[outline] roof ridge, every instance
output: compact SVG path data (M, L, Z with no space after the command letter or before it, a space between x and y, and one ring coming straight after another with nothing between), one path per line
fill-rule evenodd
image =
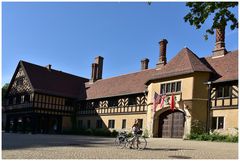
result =
M189 56L188 52L186 53L191 66L191 67L194 72L194 68ZM193 53L190 49L186 48L187 52L188 50Z
M100 79L95 82L97 82L106 80L120 77L129 75L134 74L135 74L148 71L153 70L157 70L155 68L151 68L149 69L143 70L136 72L134 72L126 74L115 76L103 79ZM88 83L87 81L86 83Z
M50 69L56 72L62 73L65 74L76 77L89 80L88 78L83 77L75 75L69 73L54 69ZM48 69L46 67L36 64L31 63L26 61L20 60L21 63L22 61L24 66L24 62L25 63L38 67L45 69Z

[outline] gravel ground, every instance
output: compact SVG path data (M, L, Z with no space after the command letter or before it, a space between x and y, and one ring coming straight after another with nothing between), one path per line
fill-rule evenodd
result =
M232 143L207 142L203 141L193 141L178 139L152 138L147 139L148 144L146 149L141 151L129 149L119 149L113 145L114 138L68 135L45 135L37 134L33 135L25 134L20 134L2 133L2 158L5 159L238 159L238 143Z

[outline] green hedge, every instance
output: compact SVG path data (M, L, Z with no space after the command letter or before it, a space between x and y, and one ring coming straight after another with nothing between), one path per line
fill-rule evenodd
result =
M189 135L188 138L192 140L206 141L210 141L225 142L238 142L238 136L227 135L211 134L204 133L202 134L197 134L193 133Z

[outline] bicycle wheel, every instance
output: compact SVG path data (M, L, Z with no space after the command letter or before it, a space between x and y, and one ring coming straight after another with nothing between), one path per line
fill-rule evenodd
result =
M119 141L118 145L121 149L125 147L126 146L127 140L126 138L120 138Z
M137 139L136 140L135 142L137 143L135 143L136 147L138 150L142 150L146 148L147 144L147 142L145 138L141 136Z
M114 142L114 145L117 146L118 146L120 141L119 142L119 137L117 137Z

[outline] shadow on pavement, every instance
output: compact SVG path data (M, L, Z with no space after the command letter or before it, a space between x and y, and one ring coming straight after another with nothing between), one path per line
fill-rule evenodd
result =
M191 159L193 157L183 156L168 156L169 158L178 159Z
M98 137L90 136L92 137L87 136L69 135L54 135L34 134L30 134L2 133L2 150L11 150L27 148L33 148L54 147L72 146L77 147L102 147L108 145L113 145L113 139L115 138Z
M186 150L196 150L194 149L190 149L176 148L147 148L144 150L157 151L173 151Z

